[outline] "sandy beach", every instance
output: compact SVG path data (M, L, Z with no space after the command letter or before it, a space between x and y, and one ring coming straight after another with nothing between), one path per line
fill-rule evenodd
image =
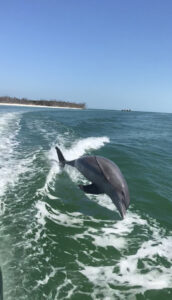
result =
M5 103L0 103L0 105L5 106L14 106L29 107L35 107L44 108L48 108L63 109L82 109L80 108L72 107L68 107L52 106L48 106L38 105L22 104Z

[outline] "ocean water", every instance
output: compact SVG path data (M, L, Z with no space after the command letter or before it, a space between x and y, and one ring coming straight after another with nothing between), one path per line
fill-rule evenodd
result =
M89 299L166 300L172 300L172 114L135 112L126 113L118 111L98 110L72 110L7 107L0 107L0 265L3 271L5 300L48 300L60 299L85 300ZM103 195L86 195L78 188L78 184L86 181L80 173L70 167L60 170L55 150L55 145L59 146L67 159L75 159L85 154L105 156L113 161L119 166L127 181L129 187L131 202L125 220L121 219L115 207L109 198Z

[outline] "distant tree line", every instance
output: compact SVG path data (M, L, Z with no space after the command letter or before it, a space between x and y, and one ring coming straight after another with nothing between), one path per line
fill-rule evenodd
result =
M0 103L14 104L18 104L35 105L46 106L63 107L67 107L76 108L85 109L86 107L85 103L77 103L65 101L51 100L30 100L26 98L22 98L20 99L15 97L3 96L1 97L0 98Z

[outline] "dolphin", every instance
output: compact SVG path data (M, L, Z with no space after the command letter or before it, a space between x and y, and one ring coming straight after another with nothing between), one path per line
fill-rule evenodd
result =
M0 300L3 300L3 282L2 275L1 266L0 268Z
M119 168L115 163L108 159L104 157L100 156L83 156L77 159L70 161L66 161L61 151L58 147L55 147L58 157L60 163L63 168L66 164L74 167L92 183L88 185L79 185L80 189L89 194L105 194L109 196L117 208L123 220L130 202L130 199L128 187L126 181Z

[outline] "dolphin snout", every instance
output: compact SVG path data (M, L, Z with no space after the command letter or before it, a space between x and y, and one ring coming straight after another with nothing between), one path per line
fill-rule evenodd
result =
M120 214L122 218L123 220L124 218L126 213L126 209L125 204L121 201L119 201L118 206L119 207L117 207Z
M113 196L111 193L110 197L117 208L119 212L122 219L124 219L126 212L127 208L126 203L126 201L124 197L124 193L119 192L121 193L115 192L117 193L113 193Z

